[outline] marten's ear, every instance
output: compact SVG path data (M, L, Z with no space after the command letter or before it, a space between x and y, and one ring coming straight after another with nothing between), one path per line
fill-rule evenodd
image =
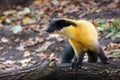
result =
M68 20L62 19L55 19L51 20L51 21L47 29L47 32L54 32L56 30L60 30L65 27L67 27L71 25L75 26L76 24L73 22Z

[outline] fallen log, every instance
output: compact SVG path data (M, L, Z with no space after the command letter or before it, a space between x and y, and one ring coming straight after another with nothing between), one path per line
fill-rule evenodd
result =
M63 66L63 65L58 66L54 72L53 74L52 72L52 74L45 77L44 78L43 80L120 80L120 60L115 60L110 61L110 64L105 65L101 63L83 63L81 68L77 71L69 71L71 70L64 68L68 66L67 64ZM41 80L40 78L39 80Z
M0 80L35 80L41 77L43 77L50 74L51 73L53 69L48 67L50 62L48 61L50 60L45 60L47 59L43 60L38 64L25 68L13 71L2 73L0 73Z
M110 60L110 64L105 65L99 62L100 63L83 63L81 68L77 71L74 71L70 70L70 64L60 64L56 66L55 63L55 61L50 61L46 59L44 60L43 60L38 64L34 65L30 67L19 70L17 70L9 72L4 73L0 73L0 80L119 80L120 78L120 59L116 59Z

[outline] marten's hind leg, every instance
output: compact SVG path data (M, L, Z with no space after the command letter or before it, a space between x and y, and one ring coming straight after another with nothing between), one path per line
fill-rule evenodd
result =
M98 56L96 52L91 50L89 50L87 51L88 57L88 62L97 62L98 58Z
M97 50L99 58L101 59L102 63L107 64L109 64L108 58L105 56L104 52L101 47L98 47L98 50Z

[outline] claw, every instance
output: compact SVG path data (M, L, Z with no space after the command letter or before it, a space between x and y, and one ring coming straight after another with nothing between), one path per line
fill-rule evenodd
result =
M110 61L108 59L107 61L103 61L103 64L110 64Z
M71 70L73 71L77 71L80 67L80 64L77 62L73 62L71 66Z

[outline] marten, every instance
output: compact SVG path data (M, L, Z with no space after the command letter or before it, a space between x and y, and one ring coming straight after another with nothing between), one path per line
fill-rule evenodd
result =
M98 40L98 35L97 30L96 30L94 25L88 21L84 20L74 20L70 19L60 18L61 19L56 19L52 20L48 26L48 27L46 31L50 33L56 33L61 34L67 37L70 44L70 45L65 52L64 56L63 57L62 63L67 63L71 62L71 61L74 57L75 54L75 60L72 64L72 68L74 69L78 69L80 66L84 57L85 53L89 54L88 55L88 62L97 62L99 56L100 60L101 58L102 63L107 64L109 63L109 61L107 57L105 55L103 50L102 49Z

